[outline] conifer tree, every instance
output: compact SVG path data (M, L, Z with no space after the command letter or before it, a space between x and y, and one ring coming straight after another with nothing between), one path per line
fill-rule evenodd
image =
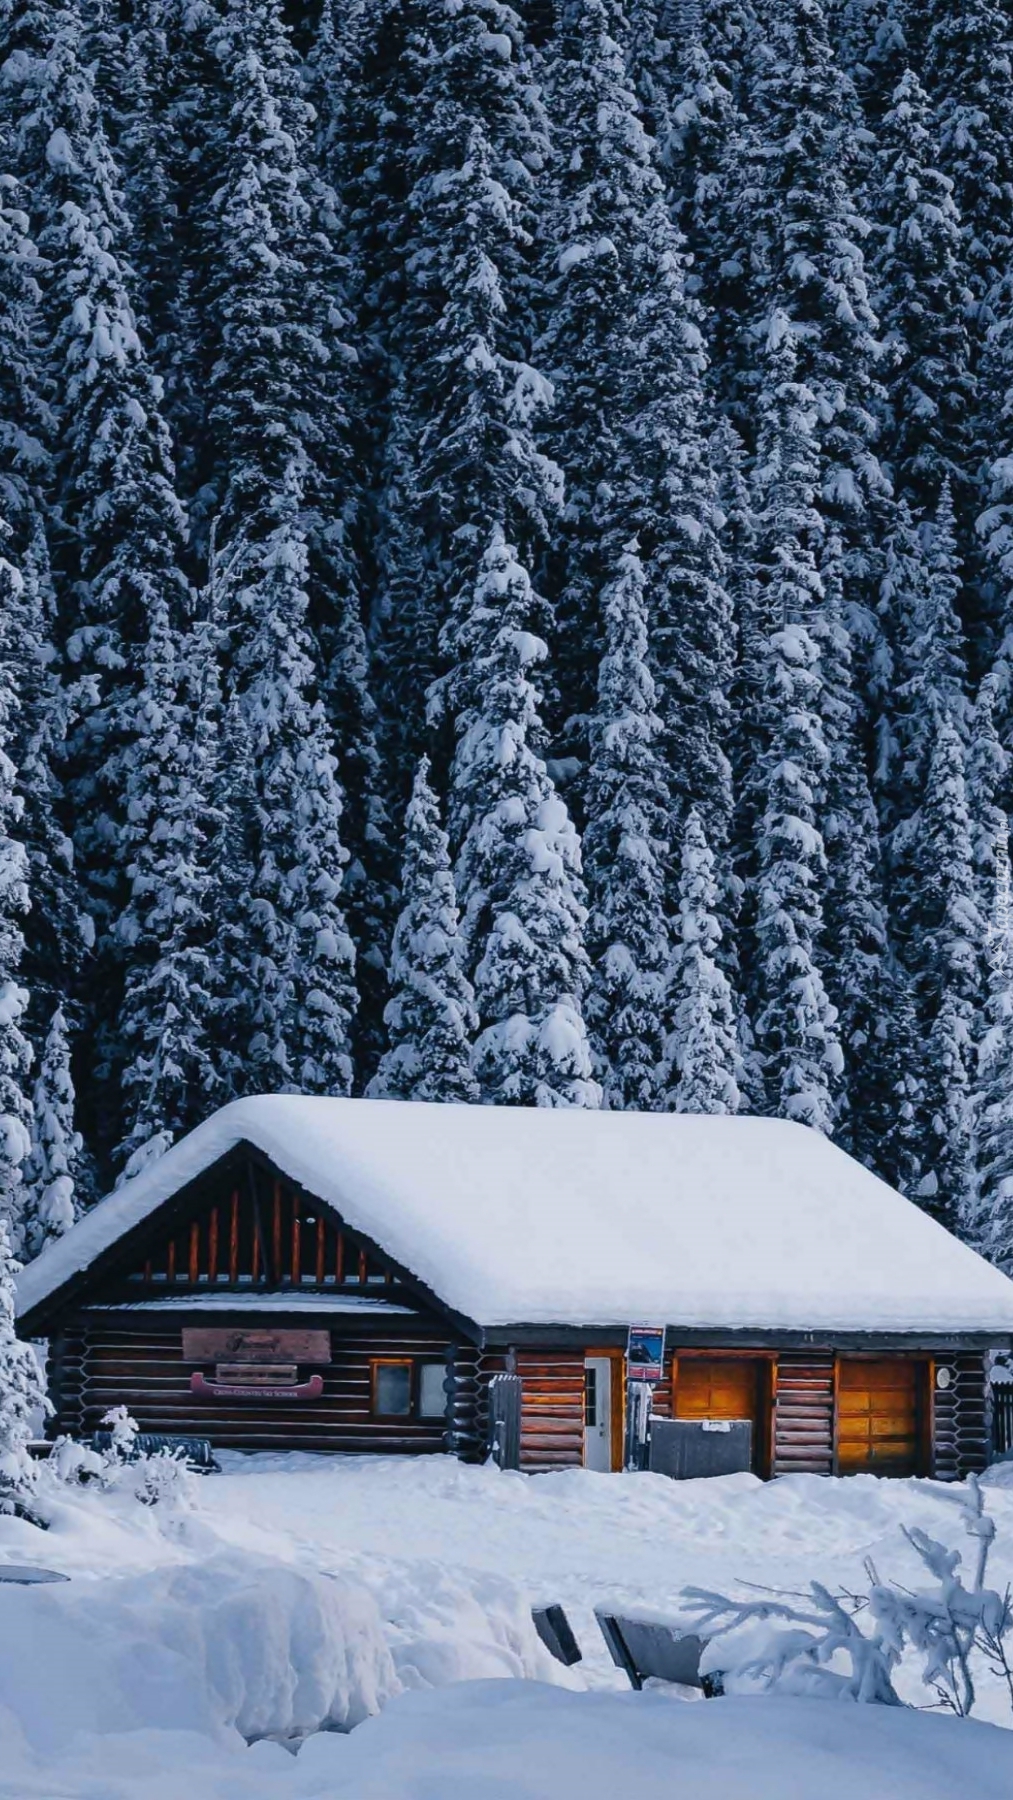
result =
M965 639L956 604L960 584L951 499L945 482L936 518L917 531L903 506L898 509L894 540L894 577L889 596L894 644L894 680L892 736L896 746L896 764L889 777L892 805L901 819L914 817L922 798L934 741L936 713L948 716L965 739L970 723Z
M232 566L228 579L239 589L257 627L239 666L254 769L255 843L252 887L247 901L249 990L253 999L248 1081L255 1092L276 1088L313 1093L348 1093L352 1078L350 1033L356 1005L355 954L342 905L342 872L348 856L341 839L342 801L328 726L312 661L307 626L308 552L300 524L300 470L293 468L277 504L278 522L271 536Z
M124 1177L135 1174L211 1111L218 1095L207 1033L216 977L207 951L217 886L207 850L216 822L210 798L217 690L215 648L207 632L177 633L163 608L155 610L146 651L144 685L139 699L136 745L128 776L128 807L130 900L116 927L127 970L119 1026L126 1061L122 1081L127 1129L118 1154Z
M421 759L407 811L401 885L403 905L394 934L390 972L391 997L385 1011L389 1046L369 1087L370 1097L470 1103L478 1099L478 1088L470 1068L470 1048L477 1025L473 991L463 969L464 951L447 837L440 823L438 799L430 784L428 758Z
M865 255L869 227L854 198L862 163L855 90L832 56L821 0L774 0L767 19L754 40L753 131L749 203L754 209L752 300L747 310L747 362L757 369L753 345L768 336L772 315L783 310L797 337L798 378L810 388L817 407L823 508L841 532L845 547L851 612L873 605L869 578L876 573L870 546L879 510L890 491L877 455L877 413L880 403L878 323L869 295Z
M967 761L967 791L978 908L983 918L990 918L999 880L998 858L1008 832L1008 823L1002 800L1007 791L1009 772L1009 756L999 736L997 718L1000 685L998 675L993 671L983 679L979 687L972 718ZM988 968L983 967L983 992Z
M1008 146L1013 134L1013 51L1009 16L997 0L965 0L959 10L937 0L927 8L924 81L933 104L944 172L951 180L965 235L965 259L977 317L979 343L1002 303L1013 258L1013 180L1009 168Z
M644 570L634 540L623 550L601 600L605 629L605 649L599 673L597 705L590 723L583 860L589 903L586 939L592 971L585 1011L605 1106L618 1110L656 1110L662 1106L667 982L671 950L666 901L666 861L671 832L670 803L660 746L661 722L655 710L655 685L648 667L648 640Z
M870 197L875 222L870 261L874 295L888 356L884 382L886 389L883 453L890 467L894 491L920 510L936 508L944 480L965 495L969 478L967 428L975 397L966 316L970 297L962 264L961 221L954 202L952 181L941 172L927 97L914 71L905 69L879 130Z
M661 170L670 191L675 222L691 258L688 286L710 311L708 320L715 362L723 361L729 338L728 312L740 295L743 271L736 257L742 241L741 222L736 220L740 170L746 123L737 100L735 74L721 53L725 48L697 0L684 0L672 13L676 27L664 45L664 58L655 78L664 99L653 132L659 143ZM636 45L635 9L631 8L631 34Z
M13 1253L7 1219L0 1212L0 1516L21 1510L25 1501L37 1484L37 1468L27 1449L35 1430L37 1416L48 1411L45 1382L33 1347L17 1337L15 1278L20 1266Z
M882 1087L872 1111L865 1110L860 1121L863 1137L868 1140L881 1125L874 1158L868 1159L882 1177L910 1199L915 1196L923 1174L925 1093L922 1064L921 1039L911 980L904 968L895 964L884 998L884 1009L877 1023L876 1065L882 1072Z
M971 1189L971 1062L983 924L976 902L971 835L965 781L965 753L955 724L943 714L936 714L934 743L916 849L917 904L911 907L906 948L908 958L916 958L916 1006L925 1038L922 1075L924 1086L922 1132L924 1171L915 1194L920 1203L943 1222L954 1226L969 1204Z
M1009 835L1007 825L996 842L994 890L988 936L988 987L984 1031L978 1045L974 1082L974 1140L975 1183L972 1197L960 1224L975 1247L1008 1273L1013 1266L1013 944L1011 938Z
M530 628L537 609L529 578L499 528L491 536L473 589L459 598L444 633L444 648L457 673L438 701L453 706L457 743L451 775L451 826L460 847L455 871L480 1025L473 1066L485 1100L508 1104L597 1106L601 1091L594 1080L582 1008L589 972L583 937L585 923L579 839L543 761L544 733L531 671L546 657L546 644Z
M822 526L815 504L819 475L813 395L795 379L795 344L788 320L780 313L773 321L767 356L770 400L763 419L757 460L758 508L757 533L763 630L754 634L756 704L761 727L755 788L756 880L754 1025L770 1110L829 1134L834 1128L843 1063L835 1009L828 997L820 963L827 875L825 849L820 822L830 762L823 729L820 657L811 626L824 598L816 557Z
M717 959L721 932L717 914L718 890L714 872L714 862L696 809L688 816L683 836L678 937L671 976L671 1033L667 1049L668 1070L674 1082L674 1109L688 1113L734 1113L740 1109L738 1078L741 1063L731 989Z
M254 950L248 902L253 892L259 835L252 732L243 705L235 694L222 707L220 736L210 781L214 827L210 839L209 866L217 874L217 894L208 954L214 975L213 1004L208 1022L208 1033L217 1093L223 1103L251 1091L248 1050L257 991L250 969Z
M29 996L18 980L24 947L22 920L29 910L28 865L25 849L16 834L23 814L23 802L17 788L17 773L8 751L15 735L18 706L15 673L12 664L12 617L16 610L22 585L20 572L0 553L0 1224L8 1224L12 1251L22 1255L25 1241L23 1165L30 1148L30 1108L25 1089L32 1053L21 1026Z
M651 658L674 810L678 819L696 803L716 850L727 842L731 812L730 768L727 752L733 628L719 533L721 520L705 403L702 312L685 294L685 259L672 226L652 144L639 121L622 49L629 27L616 0L574 0L566 13L553 95L559 134L558 194L549 220L553 274L548 295L553 315L540 349L556 389L553 444L568 480L559 617L561 674L566 713L590 712L597 670L587 650L601 642L599 595L610 574L617 546L636 536L644 562L650 603Z
M202 298L208 326L208 421L218 499L217 535L223 561L270 551L292 469L299 468L301 531L305 539L308 652L316 667L344 795L344 834L350 854L345 877L345 910L357 945L362 1004L354 1025L360 1075L368 1073L378 1051L394 882L386 851L389 838L376 741L376 721L353 535L359 503L354 468L350 349L340 267L331 239L330 196L309 172L311 115L277 0L229 0L211 34L211 47L222 68L228 109L220 182L202 214L205 242ZM233 625L238 667L249 665L241 640L255 641L261 625L246 600Z
M861 708L854 681L851 637L845 619L841 541L832 536L825 546L819 565L825 599L811 626L820 656L821 713L828 763L821 818L827 864L824 910L827 990L838 1014L838 1029L845 1065L842 1105L835 1136L862 1161L876 1168L883 1123L884 1025L890 994L886 912L882 881L878 821L865 766L860 724Z
M67 721L67 698L56 664L54 637L57 626L46 519L52 471L53 416L47 397L39 315L42 263L28 233L18 182L6 174L0 192L0 486L10 528L9 553L22 578L10 619L11 653L18 670L19 711L12 753L25 806L20 832L28 856L33 909L26 923L25 977L34 1001L34 1025L42 1026L48 1005L78 971L84 943L72 848L63 817L63 796L55 764L62 757Z
M419 668L440 667L439 639L453 597L474 582L475 562L498 527L526 562L545 541L561 500L560 472L535 443L534 425L551 400L550 386L531 361L532 297L529 267L534 177L546 154L544 126L519 19L509 6L466 0L458 8L421 0L398 73L413 101L408 136L398 151L407 168L405 297L392 348L398 375L392 399L390 478L382 504L379 537L384 590L380 600L385 629L405 639L404 598L411 595L408 629L416 639ZM403 662L392 656L386 707L397 728L396 756L401 770L410 770L426 739L421 692ZM420 511L401 522L403 504Z
M92 907L106 925L122 899L122 755L140 679L140 662L151 610L159 602L175 611L185 605L186 587L181 569L185 524L175 491L171 442L161 413L161 390L137 331L124 256L131 233L94 90L93 71L84 54L81 15L69 5L36 5L19 8L12 20L5 92L15 154L45 270L45 311L50 333L49 357L60 436L56 468L59 529L53 545L63 654L73 678L77 723L68 742L69 789L77 845Z
M76 1190L83 1140L75 1125L75 1098L67 1020L62 1005L52 1015L32 1096L31 1150L24 1169L25 1201L25 1254L30 1259L39 1253L51 1239L61 1237L77 1220L80 1209Z

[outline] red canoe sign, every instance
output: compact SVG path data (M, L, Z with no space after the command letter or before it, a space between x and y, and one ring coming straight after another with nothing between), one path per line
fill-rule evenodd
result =
M323 1377L317 1372L305 1380L291 1385L244 1384L209 1381L202 1371L195 1371L190 1378L191 1390L195 1397L205 1401L249 1401L272 1400L301 1401L319 1399L323 1393Z

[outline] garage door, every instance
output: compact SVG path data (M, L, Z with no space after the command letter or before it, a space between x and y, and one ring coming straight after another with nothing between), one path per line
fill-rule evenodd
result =
M837 1417L837 1465L839 1474L866 1472L896 1476L917 1473L919 1463L919 1402L923 1368L915 1361L898 1358L875 1360L841 1358L839 1366Z

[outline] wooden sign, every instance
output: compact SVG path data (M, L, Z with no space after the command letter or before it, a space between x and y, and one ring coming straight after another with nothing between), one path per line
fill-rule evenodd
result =
M268 1386L258 1383L248 1385L235 1382L225 1383L209 1381L200 1369L190 1376L190 1388L194 1396L203 1401L235 1401L260 1402L265 1400L300 1401L319 1399L323 1393L323 1377L317 1372L298 1384Z
M183 1357L185 1361L200 1363L265 1364L331 1364L330 1335L327 1330L277 1329L259 1326L238 1328L184 1328L182 1332Z

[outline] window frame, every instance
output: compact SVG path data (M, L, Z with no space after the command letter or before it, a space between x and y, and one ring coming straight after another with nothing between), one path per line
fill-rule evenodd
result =
M400 1423L413 1423L415 1415L415 1359L409 1356L386 1356L370 1358L370 1395L372 1416L379 1420ZM393 1413L381 1411L378 1404L379 1371L387 1367L407 1368L409 1375L408 1408L404 1411Z
M423 1413L421 1409L422 1391L422 1368L435 1367L446 1377L446 1361L434 1356L389 1355L370 1357L370 1408L372 1418L382 1422L436 1426L447 1421L449 1397L444 1394L444 1403L439 1412ZM385 1367L407 1368L409 1372L409 1406L407 1411L395 1413L381 1412L378 1406L379 1371Z

